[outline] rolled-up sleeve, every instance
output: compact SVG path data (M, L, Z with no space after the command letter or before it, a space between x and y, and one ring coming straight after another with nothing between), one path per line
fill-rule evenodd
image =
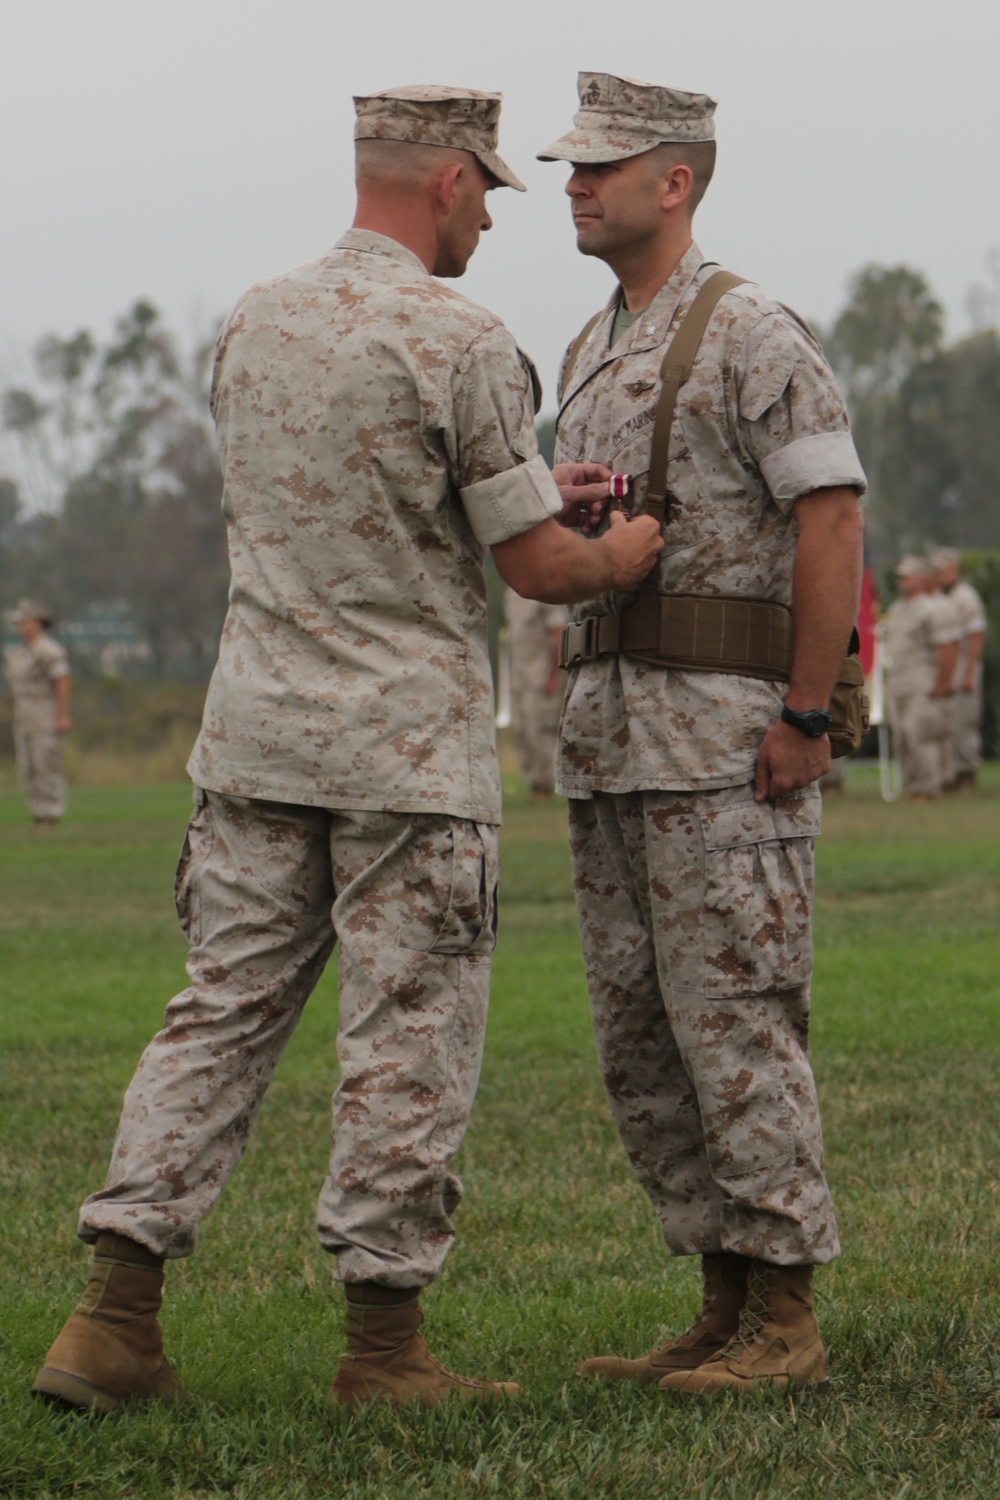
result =
M987 619L981 596L970 586L966 586L961 597L962 614L961 621L964 634L984 632L987 627Z
M70 675L70 668L67 654L64 648L56 642L46 638L37 643L43 648L38 653L38 658L46 676L52 681Z
M761 472L776 503L791 502L816 489L839 486L853 487L861 494L866 486L865 476L850 431L815 433L799 438L760 460Z
M747 338L737 372L739 416L742 441L758 465L777 507L786 513L797 499L817 489L844 486L863 494L867 483L850 430L846 406L836 380L817 343L793 315L782 310L762 318Z
M514 467L460 490L463 505L477 540L486 547L512 538L558 514L562 508L561 495L541 454Z
M561 497L544 459L539 455L534 424L540 388L534 367L502 325L497 325L475 338L456 367L451 383L452 417L446 438L453 480L477 540L486 547L512 538L562 511Z
M959 617L950 600L947 596L930 595L933 608L928 611L929 623L929 634L934 647L951 644L960 640L963 633Z

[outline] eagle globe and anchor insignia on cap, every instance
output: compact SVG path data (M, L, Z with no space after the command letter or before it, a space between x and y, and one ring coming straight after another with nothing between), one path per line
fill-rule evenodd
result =
M600 87L596 75L590 75L590 81L586 88L580 90L580 103L591 108L595 107L600 103L601 97Z
M714 140L715 99L706 94L693 93L607 73L581 72L578 76L579 109L574 116L574 128L537 155L543 161L562 160L585 163L625 159L664 144Z

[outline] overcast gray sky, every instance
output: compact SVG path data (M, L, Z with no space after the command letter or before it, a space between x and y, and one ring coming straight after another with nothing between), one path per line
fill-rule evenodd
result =
M568 168L534 161L534 153L570 127L578 68L608 71L716 95L720 166L695 226L702 250L808 316L827 321L843 303L848 275L867 262L907 263L923 271L946 306L952 336L967 331L967 290L986 279L986 257L999 244L1000 10L995 0L838 0L727 0L682 6L665 0L408 0L8 0L3 13L4 63L0 107L3 292L0 304L0 380L37 336L88 327L100 335L137 296L149 297L184 337L207 330L249 282L322 253L351 221L353 95L405 83L434 82L504 91L501 150L530 190L492 195L493 222L460 289L500 313L540 367L550 409L560 351L610 291L610 272L577 255L564 188Z

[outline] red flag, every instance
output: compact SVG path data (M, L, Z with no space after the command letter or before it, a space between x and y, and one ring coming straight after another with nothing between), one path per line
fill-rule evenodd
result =
M860 661L867 677L871 674L875 657L875 629L877 621L877 601L872 567L864 566L863 573L857 627L860 640Z

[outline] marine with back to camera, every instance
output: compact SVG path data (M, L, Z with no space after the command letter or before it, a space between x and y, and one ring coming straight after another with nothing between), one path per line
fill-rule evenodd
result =
M433 279L461 276L489 219L485 194L496 185L522 186L496 152L500 95L419 85L356 98L358 207L353 226L324 257L250 288L222 327L210 396L221 452L232 581L230 603L200 735L189 764L196 800L177 874L177 911L189 945L189 987L173 999L128 1088L106 1184L81 1206L78 1234L95 1249L86 1293L50 1350L33 1390L66 1405L98 1408L183 1394L163 1351L158 1319L165 1261L193 1253L199 1225L235 1168L280 1055L337 942L339 946L339 1066L329 1170L320 1194L316 1229L347 1295L347 1343L330 1394L339 1403L498 1398L516 1386L454 1375L431 1357L420 1334L419 1292L436 1278L451 1244L462 1185L449 1167L465 1131L479 1076L496 921L498 786L486 628L485 549L516 591L560 603L641 578L663 544L651 519L616 524L595 544L568 527L589 524L608 482L600 464L567 464L550 473L535 444L536 373L498 318Z

